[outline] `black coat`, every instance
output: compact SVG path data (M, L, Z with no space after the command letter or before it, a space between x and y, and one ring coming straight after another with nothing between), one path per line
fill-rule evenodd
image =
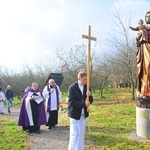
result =
M88 117L89 113L87 112L87 108L85 104L86 95L87 85L84 85L83 92L83 96L78 86L78 82L76 82L70 86L68 92L68 114L70 118L73 118L79 120L81 115L82 108L84 108L85 118ZM94 102L93 101L93 97L91 95L89 98L90 103Z

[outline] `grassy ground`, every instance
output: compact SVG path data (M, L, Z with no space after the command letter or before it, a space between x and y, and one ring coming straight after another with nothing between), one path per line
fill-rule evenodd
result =
M93 94L94 98L94 102L93 103L91 107L90 105L90 115L88 119L88 126L90 127L90 131L89 133L87 129L86 136L86 138L94 142L94 143L98 148L96 149L103 150L149 150L150 148L150 143L148 142L137 142L133 139L129 139L128 136L131 131L136 130L136 114L135 109L136 105L135 101L132 101L130 92L126 89L115 89L117 90L112 90L106 91L104 95L106 97L102 99L102 98L99 97L99 93L97 92ZM61 122L66 125L69 125L69 119L67 118L67 114L60 116L60 122Z
M16 126L16 122L6 119L5 119L1 117L0 120L0 150L20 150L22 149L27 150L28 148L27 138L27 134L20 129L20 127Z
M87 126L86 139L93 141L94 144L97 148L97 150L149 150L150 148L150 143L145 141L143 142L136 142L135 140L131 139L128 138L129 133L136 130L136 126L135 105L136 107L135 101L132 101L130 92L126 89L110 89L104 93L105 98L101 99L97 90L94 94L93 92L94 101L92 105L90 107L90 115L88 118ZM12 150L28 149L28 147L27 134L20 129L20 127L16 126L16 123L12 121L0 118L0 149L5 150L11 149ZM69 120L67 114L62 114L59 118L59 123L66 125L64 126L69 126ZM20 104L21 100L14 99L14 104ZM88 127L90 127L90 132L88 132ZM68 96L66 95L65 94L64 99L65 101L65 96Z

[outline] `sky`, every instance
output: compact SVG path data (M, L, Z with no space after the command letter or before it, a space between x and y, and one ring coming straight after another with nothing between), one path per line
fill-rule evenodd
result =
M147 11L150 11L150 0L107 0L103 1L99 0L0 0L0 66L15 69L22 68L22 64L26 64L30 65L35 64L39 64L47 66L52 59L57 60L56 54L56 50L62 50L68 51L73 48L77 45L81 45L82 41L86 43L88 41L82 38L82 34L87 34L88 25L91 25L91 35L97 38L97 51L105 51L107 48L107 41L108 33L111 32L113 17L112 13L116 11L116 10L120 12L124 15L127 13L133 13L134 15L132 22L132 26L136 27L138 20L142 18L144 21L144 16Z

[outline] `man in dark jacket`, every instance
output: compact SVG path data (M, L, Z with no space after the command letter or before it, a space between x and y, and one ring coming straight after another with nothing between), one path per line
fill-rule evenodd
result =
M14 97L13 92L11 86L12 85L8 85L6 91L5 92L5 96L7 100L7 106L9 114L10 112L10 108L11 108L13 104L12 99L13 101L13 95Z
M89 113L88 114L87 107L92 103L93 99L93 98L90 91L87 91L87 84L86 86L87 78L87 74L83 72L79 72L78 77L78 81L72 84L69 88L68 92L69 96L68 103L68 114L70 118L70 138L68 150L84 150L84 140L86 124L86 117L88 117ZM86 101L86 97L89 97L89 101Z

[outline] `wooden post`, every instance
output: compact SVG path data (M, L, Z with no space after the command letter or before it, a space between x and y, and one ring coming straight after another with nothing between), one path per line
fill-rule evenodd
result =
M90 83L90 76L91 70L90 72L91 66L91 40L92 40L96 41L97 39L96 38L91 36L91 27L89 24L88 29L88 35L84 35L83 33L82 38L88 39L87 55L87 91L89 91ZM89 97L87 97L86 100L89 100Z

